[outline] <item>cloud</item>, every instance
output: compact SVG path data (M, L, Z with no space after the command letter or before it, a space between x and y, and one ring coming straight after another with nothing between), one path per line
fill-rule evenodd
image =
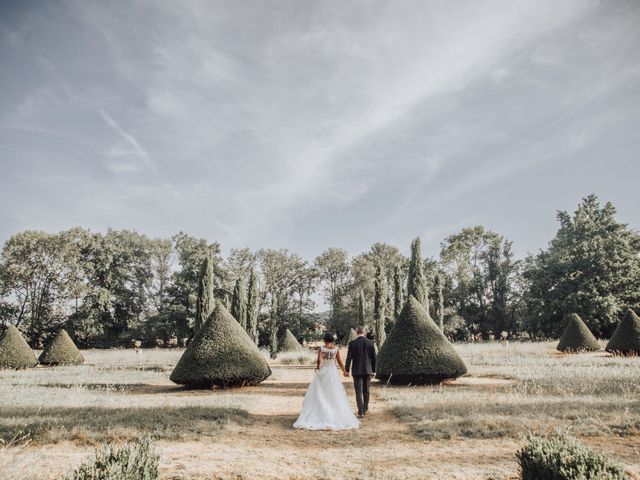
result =
M136 138L130 133L124 130L116 120L104 110L100 109L98 112L107 124L114 131L131 147L131 150L124 150L120 148L111 149L108 154L115 156L134 154L138 156L148 168L155 168L156 166L149 154L140 144Z

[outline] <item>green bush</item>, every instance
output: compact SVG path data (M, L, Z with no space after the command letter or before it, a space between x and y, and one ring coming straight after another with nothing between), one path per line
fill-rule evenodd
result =
M566 327L557 347L557 350L567 352L597 351L602 348L597 340L580 317L575 313L565 315L566 323Z
M18 329L13 325L9 325L0 341L0 368L15 369L22 369L36 366L38 362L35 355Z
M409 296L406 304L379 352L376 370L376 377L380 380L399 385L416 385L437 383L447 379L454 379L467 373L467 369L463 361L439 328L430 317L428 312L413 296Z
M81 353L78 349L75 344L66 331L62 329L45 348L39 358L39 362L44 365L75 365L83 363L84 359Z
M138 441L130 443L126 443L121 446L114 446L110 444L104 444L98 447L95 452L95 459L88 463L82 465L71 473L64 476L61 480L155 480L159 478L159 456L155 450L155 444L149 436Z
M303 350L303 348L291 331L287 328L279 342L279 352L287 352L298 351Z
M522 480L622 480L627 478L622 468L612 462L605 456L591 450L572 437L561 435L555 435L547 438L535 436L526 437L527 443L516 455L520 465Z
M345 335L340 343L344 346L348 346L349 343L357 338L357 334L355 330L352 328L350 328L346 335Z
M171 381L191 388L232 387L238 387L258 384L270 376L271 371L266 361L253 341L246 332L220 302L216 302L217 304L213 312L195 336L174 369L170 377Z
M619 355L640 355L640 319L633 310L628 309L623 319L614 332L609 341L606 347L606 351Z

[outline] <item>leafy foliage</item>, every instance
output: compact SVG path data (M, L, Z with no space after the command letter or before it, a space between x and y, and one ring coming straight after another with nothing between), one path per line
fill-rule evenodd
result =
M557 217L560 223L560 228L546 250L529 259L525 275L528 285L527 299L530 312L530 329L538 329L548 336L556 335L562 327L562 318L565 313L576 312L583 317L594 334L605 338L611 335L618 320L625 308L640 308L640 235L614 219L616 210L610 202L601 207L596 195L590 195L582 201L572 216L564 211L558 212Z
M615 354L628 355L640 355L640 318L630 309L628 309L623 319L614 332L606 347L607 351Z
M601 349L600 345L597 340L589 330L587 326L577 314L573 313L565 316L567 322L566 327L557 347L557 350L569 352L592 351L597 351Z
M84 359L81 353L78 349L75 344L66 331L67 330L61 329L58 333L46 347L38 359L41 364L48 365L75 365L83 363Z
M215 285L213 262L211 255L207 255L203 261L199 277L194 328L194 332L197 333L204 323L209 317L215 307L214 289Z
M155 448L155 444L149 436L138 441L124 444L120 446L115 446L111 444L102 444L96 449L94 460L81 466L74 471L64 476L62 480L155 480L159 478L159 456Z
M195 336L173 371L170 377L171 381L193 388L209 388L213 386L226 387L233 387L258 384L270 375L271 371L255 344L244 330L219 301L209 318Z
M4 334L0 340L0 368L17 369L28 368L36 366L38 362L33 352L18 329L14 325L9 325Z
M400 385L437 383L447 379L453 379L465 374L467 369L464 363L452 346L421 304L414 298L410 296L393 328L379 351L376 376L381 380Z
M294 335L293 335L289 329L286 329L279 343L279 347L278 352L285 352L298 351L303 349L302 345L298 341Z
M594 452L579 442L575 438L562 435L547 437L528 436L526 445L516 454L520 465L522 480L588 480L592 479L605 480L623 480L627 478L622 468L612 462L604 455Z
M239 277L236 281L233 293L231 308L231 314L239 323L243 329L247 330L247 302L245 282L243 277Z
M374 328L376 345L379 347L384 343L386 335L385 328L385 316L387 287L385 275L380 264L379 263L376 270L374 304Z
M421 244L419 236L418 238L414 239L411 245L411 260L409 269L408 284L408 296L412 297L418 301L425 309L429 310L428 299L428 292L427 281L423 271L423 263L421 251Z

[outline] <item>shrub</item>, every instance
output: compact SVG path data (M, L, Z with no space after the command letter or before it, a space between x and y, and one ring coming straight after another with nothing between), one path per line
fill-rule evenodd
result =
M627 355L640 355L640 318L630 309L628 309L623 319L614 332L606 347L606 351L616 354Z
M180 359L170 377L171 381L193 388L232 387L258 384L270 376L271 370L255 344L240 325L220 302L216 302L216 307L208 319L197 333Z
M350 328L346 335L342 338L341 344L346 347L349 343L357 338L357 334L355 330L352 328Z
M19 369L28 368L36 366L38 362L35 355L18 329L13 325L9 325L5 332L4 336L0 340L0 368Z
M527 437L527 444L516 453L520 466L522 480L622 480L627 478L621 467L609 461L607 457L591 450L579 442L575 438L563 435L557 435L546 438L534 436Z
M593 351L599 351L601 347L597 340L580 317L576 313L572 313L565 316L567 323L556 350L568 352Z
M286 330L280 340L279 347L279 352L284 352L299 351L303 349L302 345L298 341L289 329Z
M39 358L39 363L46 365L75 365L83 363L84 359L81 353L78 349L75 344L66 331L63 328L53 339L43 351Z
M124 444L120 447L109 444L103 444L96 449L94 460L79 467L74 471L64 476L61 480L155 480L159 478L159 456L155 450L155 444L149 436L138 441Z
M464 363L442 332L429 315L428 311L411 295L379 352L376 371L377 379L400 385L437 383L447 379L456 378L466 373L467 369Z

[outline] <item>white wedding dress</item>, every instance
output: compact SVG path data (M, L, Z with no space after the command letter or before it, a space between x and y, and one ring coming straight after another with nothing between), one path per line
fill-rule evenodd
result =
M321 364L307 390L301 412L293 427L298 429L319 430L342 430L358 428L360 424L353 411L340 377L336 364L337 347L332 349L321 347L323 359Z

